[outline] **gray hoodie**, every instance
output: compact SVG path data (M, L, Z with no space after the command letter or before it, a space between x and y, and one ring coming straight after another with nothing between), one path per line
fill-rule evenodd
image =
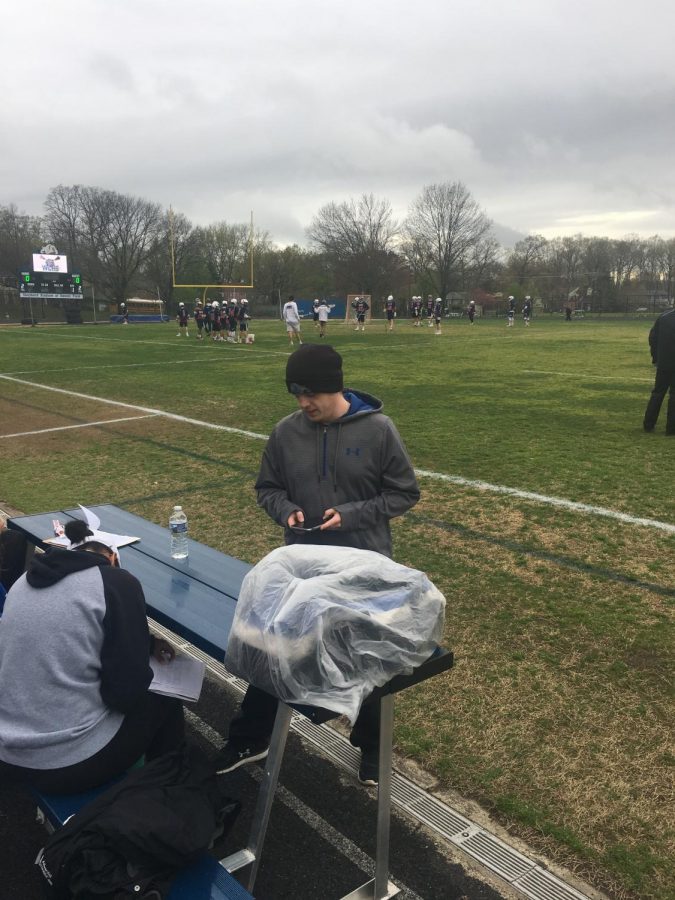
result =
M124 714L133 709L146 692L153 675L149 665L150 639L141 584L131 573L110 566L106 558L96 553L52 548L43 555L36 555L27 574L21 577L8 593L4 613L0 621L0 760L23 768L54 769L74 765L94 755L111 741L123 722Z
M381 412L382 402L373 396L357 391L344 391L351 410L340 419L327 425L313 422L299 409L276 424L265 449L256 485L258 503L285 531L285 544L305 543L347 546L375 551L391 557L392 552L389 520L404 513L418 501L420 495L412 465L404 445L392 421ZM291 512L301 508L307 526L319 524L328 508L335 508L341 514L341 529L302 534L285 527Z

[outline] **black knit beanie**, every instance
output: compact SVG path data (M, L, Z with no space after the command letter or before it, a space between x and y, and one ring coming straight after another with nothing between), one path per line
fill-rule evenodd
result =
M291 389L291 383L315 393L336 393L343 390L342 356L329 345L303 344L288 359L286 370L286 382L289 392L297 393Z

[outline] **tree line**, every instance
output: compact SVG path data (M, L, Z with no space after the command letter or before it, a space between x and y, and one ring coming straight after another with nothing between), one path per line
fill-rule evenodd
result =
M657 299L662 304L671 303L675 239L629 235L620 239L577 235L548 239L534 233L517 242L511 250L502 247L493 233L493 224L461 181L426 185L412 203L404 220L396 220L389 200L370 194L321 206L306 229L307 245L277 246L269 232L223 221L203 227L144 199L97 187L57 185L47 193L44 216L23 215L14 205L0 206L0 277L9 286L39 247L50 242L69 257L69 269L80 272L86 285L100 298L116 302L143 293L161 297L171 309L188 292L174 287L174 269L177 283L248 285L252 252L255 288L246 292L256 302L276 304L290 292L302 296L336 296L360 292L380 299L390 293L404 300L417 293L450 298L471 296L487 305L508 294L530 295L553 308L574 299L579 304L607 310L623 308L627 297Z

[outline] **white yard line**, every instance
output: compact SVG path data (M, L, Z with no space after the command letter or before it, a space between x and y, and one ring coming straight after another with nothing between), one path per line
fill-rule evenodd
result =
M61 388L54 387L22 379L0 374L0 379L28 386L96 402L138 411L144 413L165 418L214 430L237 434L257 439L267 440L269 436L261 434L191 418L161 410L90 395Z
M68 372L74 371L95 370L115 368L139 367L173 365L181 365L196 362L221 362L222 360L217 357L198 357L178 360L166 360L159 362L150 362L123 364L105 364L69 367ZM32 370L21 370L5 372L0 374L11 376L24 375L50 374L63 371L63 369L52 369Z
M95 337L87 336L87 342L96 342L130 344L150 344L156 346L171 346L175 347L184 345L182 341L164 341L137 339ZM13 333L18 334L37 336L54 337L65 339L83 340L81 335L58 332L51 332L43 328L41 331L18 331ZM289 356L288 352L256 349L247 349L254 345L248 345L246 352L248 356L257 354L266 355L278 355ZM244 352L242 347L223 340L222 345L235 349L239 352ZM193 339L188 337L184 343L191 343ZM206 343L215 343L208 339ZM4 333L0 329L0 334Z
M537 370L525 369L521 371L525 374L535 374L559 376L568 378L572 378L578 381L582 381L586 379L595 379L613 381L630 381L652 383L654 378L632 377L627 377L621 374L611 375L602 375L590 374L582 372L564 372L544 370Z
M607 508L572 501L565 499L487 482L420 469L415 469L417 476L478 489L484 491L505 494L524 499L577 512L609 518L626 524L657 529L675 535L675 525L657 520L634 516ZM154 408L150 408L45 385L14 377L0 374L0 379L32 387L125 408L189 424L261 440L268 440L267 435L187 417Z
M577 502L542 494L476 480L418 469L415 469L418 476L447 482L486 491L504 494L578 512L610 518L628 524L659 529L675 535L675 525L651 519L634 516L607 508Z
M150 414L90 422L64 426L54 427L31 431L2 435L0 435L0 439L28 436L53 432L63 431L73 429L93 427L110 424L131 421L135 421L139 419L144 419L157 416L153 413Z

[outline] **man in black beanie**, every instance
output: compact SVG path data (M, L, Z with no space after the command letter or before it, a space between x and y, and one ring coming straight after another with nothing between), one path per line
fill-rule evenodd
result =
M381 412L383 402L364 392L344 388L341 356L329 345L304 344L289 357L286 369L286 388L296 399L300 408L277 423L264 450L256 487L258 503L284 530L285 543L347 546L392 555L389 520L406 512L419 500L419 491L411 461L393 422ZM256 688L249 687L238 717L230 723L228 743L217 758L218 772L223 773L266 757L278 700ZM350 741L363 751L359 777L363 783L373 785L378 783L379 703L364 704L352 731Z

